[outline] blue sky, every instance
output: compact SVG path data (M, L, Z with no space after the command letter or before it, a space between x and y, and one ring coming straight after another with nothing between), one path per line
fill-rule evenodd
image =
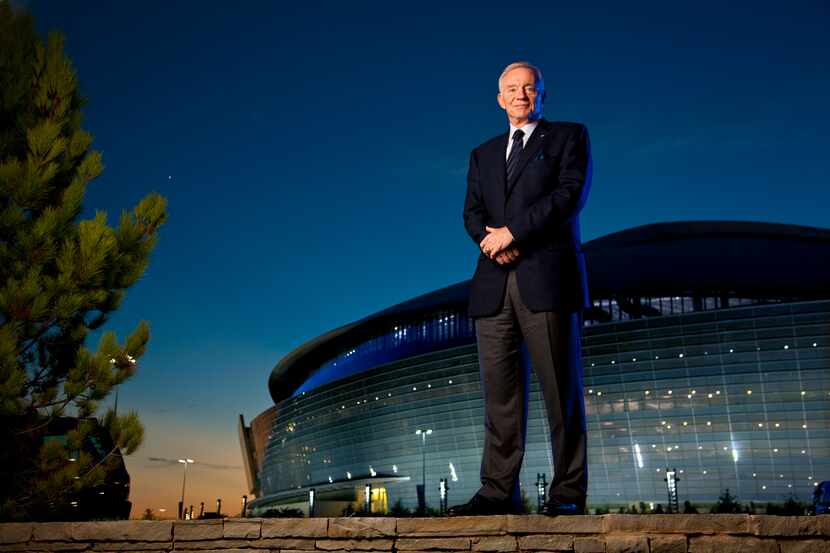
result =
M140 2L66 2L28 1L39 31L61 30L87 99L85 122L105 160L106 172L89 187L85 208L106 210L112 219L152 190L168 197L170 216L149 269L108 325L123 337L141 318L151 322L152 339L134 380L122 388L118 406L138 410L148 429L144 446L129 460L136 508L175 506L179 473L146 458L190 456L228 469L194 468L193 502L245 493L234 416L253 417L270 405L266 378L280 357L310 338L406 299L469 278L477 251L462 229L461 214L469 150L507 127L495 100L497 76L507 63L525 58L542 67L547 85L546 118L585 122L591 134L595 169L592 191L582 217L583 239L658 221L727 219L776 222L828 227L830 94L830 9L826 2L562 3L416 3Z

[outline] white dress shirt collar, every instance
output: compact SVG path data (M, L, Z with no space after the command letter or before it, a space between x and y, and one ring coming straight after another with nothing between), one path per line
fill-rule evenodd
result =
M522 147L526 146L527 142L540 121L537 120L529 122L520 127L516 127L510 123L510 126L506 151L506 156L509 156L509 152L511 151L513 140L513 136L516 130L522 130L524 134Z

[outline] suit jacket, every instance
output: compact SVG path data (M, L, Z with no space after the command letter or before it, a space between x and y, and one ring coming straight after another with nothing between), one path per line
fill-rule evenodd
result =
M590 143L587 130L582 124L566 122L551 122L541 119L522 151L513 179L506 183L506 151L509 138L507 132L476 147L471 153L463 218L467 232L478 246L486 235L485 226L498 227L507 226L513 235L520 254L519 260L507 265L501 265L481 253L470 288L469 313L472 317L495 315L501 308L508 272L515 269L520 294L525 305L532 311L573 311L589 306L585 263L582 251L578 215L584 204L590 187L591 173Z

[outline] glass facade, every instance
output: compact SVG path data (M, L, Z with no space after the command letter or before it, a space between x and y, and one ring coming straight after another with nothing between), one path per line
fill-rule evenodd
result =
M677 468L679 502L712 503L726 487L743 502L783 501L791 496L808 502L816 482L830 477L830 301L793 302L672 297L608 303L609 317L596 316L586 322L582 344L589 445L589 504L594 507L623 505L641 501L666 504L665 469ZM379 474L410 479L384 487L389 506L399 500L410 509L417 505L416 485L421 483L424 459L427 505L438 507L439 479L448 479L450 504L466 501L478 488L483 428L483 407L473 322L462 312L443 311L428 314L420 321L390 325L390 330L329 361L292 397L278 404L260 475L261 495L253 505L260 511L290 490L301 491L322 483L367 479ZM537 382L533 376L529 393L527 446L521 479L528 497L534 504L536 473L552 474L547 424ZM433 430L423 441L417 430ZM606 310L600 299L594 309ZM645 313L631 305L649 307Z

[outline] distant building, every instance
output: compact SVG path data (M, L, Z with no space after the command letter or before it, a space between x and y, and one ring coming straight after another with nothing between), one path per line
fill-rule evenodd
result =
M666 504L665 469L678 469L680 502L712 503L726 487L743 502L810 500L816 482L830 478L830 230L775 224L723 222L691 222L648 225L612 234L585 244L593 309L586 311L582 352L589 441L589 505L614 507L640 501ZM253 514L284 507L307 509L309 490L314 490L320 515L363 506L365 485L370 484L372 511L387 511L396 503L411 509L417 505L416 486L422 479L422 458L426 460L426 495L428 506L438 507L439 479L448 479L450 504L467 500L479 486L483 412L474 324L466 313L468 281L421 296L315 338L286 355L273 370L268 385L276 405L257 417L249 430L240 417L240 433L253 501L249 503ZM547 424L534 375L530 385L526 449L521 479L529 503L535 506L537 474L552 475ZM433 430L424 442L415 430Z

